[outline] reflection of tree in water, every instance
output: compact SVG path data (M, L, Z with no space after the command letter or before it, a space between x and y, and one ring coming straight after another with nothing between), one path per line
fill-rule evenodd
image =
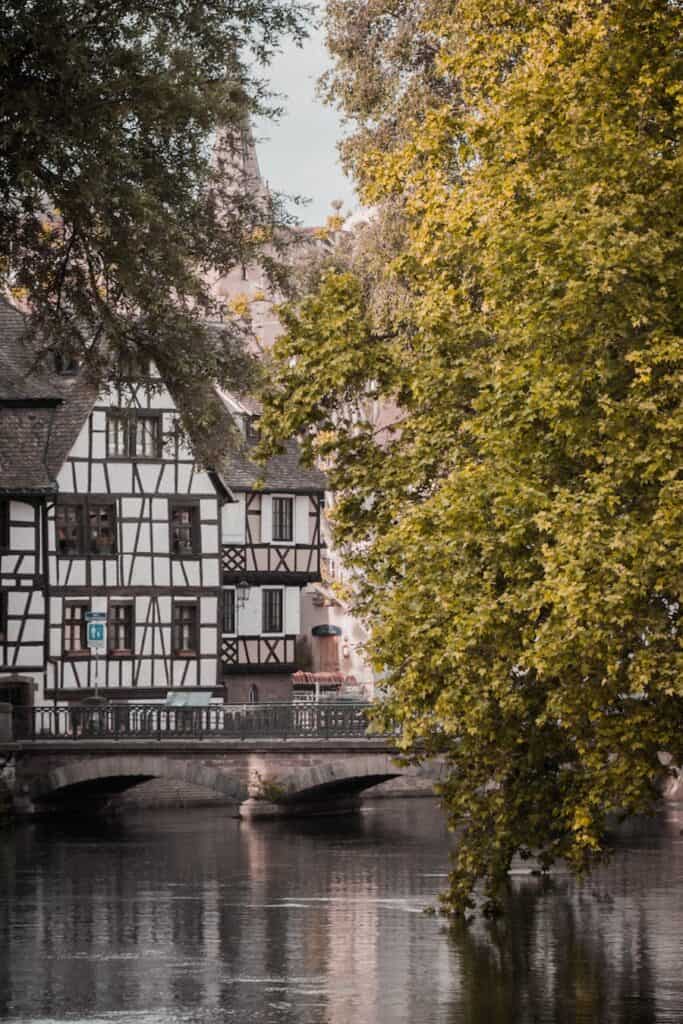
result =
M587 885L579 888L571 879L536 879L516 885L509 893L503 918L496 921L454 925L450 932L461 967L461 989L451 1015L452 1022L485 1021L489 1024L533 1024L538 1021L551 1021L555 1024L652 1024L656 1019L655 982L644 910L631 902L617 907L614 900Z
M680 1024L680 935L683 930L683 906L672 897L683 874L682 818L667 832L658 823L632 829L614 862L580 884L560 874L547 881L520 875L513 881L506 917L490 926L480 921L446 939L439 922L418 912L445 881L449 840L435 803L403 800L373 808L356 817L240 824L218 810L162 813L116 821L25 826L0 837L0 940L0 1015L33 1020L148 1009L150 1022L177 1011L212 1022L277 1020L281 1024L503 1024L651 1024Z

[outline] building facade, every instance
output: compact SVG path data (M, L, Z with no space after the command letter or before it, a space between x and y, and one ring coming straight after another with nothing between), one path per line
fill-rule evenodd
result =
M243 446L232 448L222 469L235 500L223 505L221 524L221 557L223 628L221 643L222 672L230 700L287 700L291 694L291 675L308 664L306 647L302 633L302 590L320 577L322 541L321 526L325 478L318 470L301 467L296 446L291 442L261 470L249 460L249 451L258 439L258 405L222 393L221 398L242 436Z
M71 367L38 373L22 337L24 320L4 302L0 315L0 370L16 363L16 375L5 373L0 389L0 541L0 696L16 704L77 702L92 696L134 702L165 700L171 694L201 692L208 699L236 702L290 698L300 643L302 586L319 578L321 537L319 518L325 478L301 467L294 445L263 469L249 462L255 414L234 397L212 391L207 396L224 426L225 453L217 467L203 467L184 440L172 395L151 368L144 376L119 376L98 393ZM89 645L88 620L98 613L106 623L106 646L100 652Z

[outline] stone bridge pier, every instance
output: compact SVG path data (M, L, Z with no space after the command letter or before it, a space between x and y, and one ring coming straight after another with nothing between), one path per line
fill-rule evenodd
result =
M78 740L14 743L16 807L20 813L30 814L72 810L100 809L118 794L152 779L163 779L205 790L212 800L232 807L238 816L253 817L330 813L358 806L362 792L398 776L437 781L442 767L436 763L406 767L396 763L396 751L386 739L338 740L295 739L287 740L178 740L158 742L145 740Z

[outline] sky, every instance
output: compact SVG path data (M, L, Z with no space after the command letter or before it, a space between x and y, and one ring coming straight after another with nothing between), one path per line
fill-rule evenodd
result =
M342 134L339 115L315 96L316 81L330 63L321 32L317 31L299 48L289 43L276 58L268 71L273 90L284 95L280 103L286 109L279 122L257 121L254 127L258 155L262 176L273 191L305 196L312 201L306 206L297 207L294 211L305 226L322 225L330 213L332 200L343 200L345 212L351 212L359 206L351 182L343 174L338 160L336 145Z

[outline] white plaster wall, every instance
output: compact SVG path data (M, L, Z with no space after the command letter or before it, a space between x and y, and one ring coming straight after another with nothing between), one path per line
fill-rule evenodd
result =
M236 502L223 504L221 511L221 540L223 544L244 544L246 539L245 510L245 495L240 493Z
M205 555L218 554L218 529L216 525L210 524L202 524L201 531L201 552Z
M252 587L247 601L243 607L237 609L237 631L238 635L253 635L260 634L262 621L261 610L261 589L257 587Z
M284 632L287 634L299 634L301 626L300 597L301 593L299 587L286 587L284 593Z
M9 516L12 520L30 523L36 522L36 510L29 504L21 501L11 500L9 504Z
M90 425L88 418L85 422L79 433L77 438L69 454L75 458L87 458L89 455L89 439Z
M295 516L294 520L295 530L294 539L297 544L307 544L310 542L309 529L309 512L310 502L308 496L299 495L295 497Z
M263 543L272 543L272 497L268 494L262 495L261 516L261 539Z

